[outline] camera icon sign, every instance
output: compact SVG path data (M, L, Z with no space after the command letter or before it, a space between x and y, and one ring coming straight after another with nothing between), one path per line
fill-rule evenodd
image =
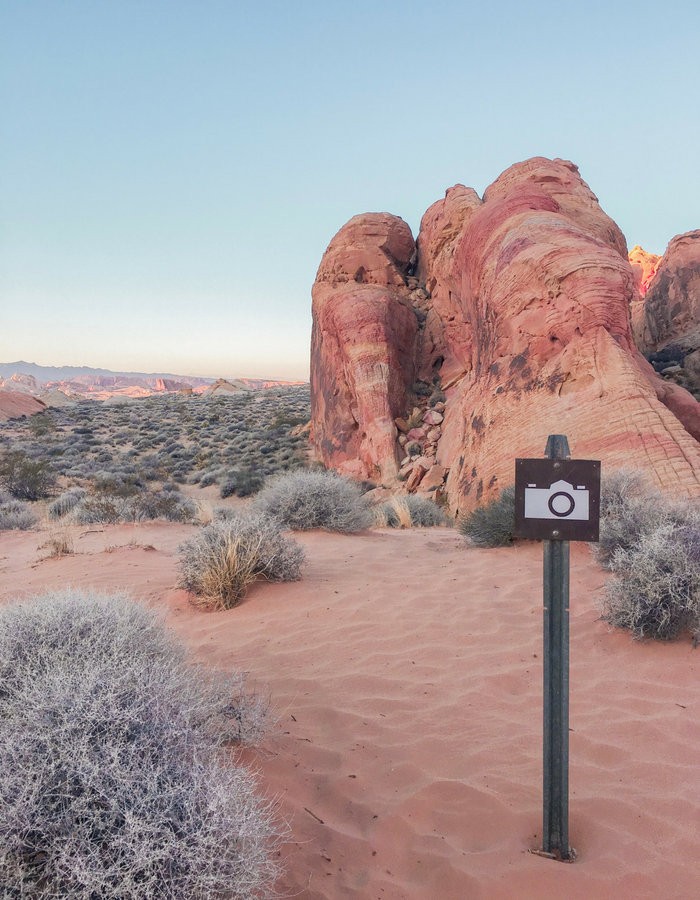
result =
M575 486L563 480L559 480L551 484L549 488L539 488L534 484L528 484L524 492L524 517L537 519L589 521L589 490L584 486Z

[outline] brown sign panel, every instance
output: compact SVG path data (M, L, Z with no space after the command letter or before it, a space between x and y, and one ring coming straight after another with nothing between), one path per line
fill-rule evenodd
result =
M515 478L515 536L521 538L540 540L583 541L599 541L600 491L601 462L591 460L557 459L535 459L516 459Z

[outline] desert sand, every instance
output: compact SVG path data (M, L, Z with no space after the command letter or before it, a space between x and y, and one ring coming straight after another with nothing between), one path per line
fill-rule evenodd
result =
M610 633L598 617L596 601L605 578L585 545L572 545L570 837L579 859L568 865L530 854L541 842L541 721L542 685L541 546L529 543L502 550L471 549L449 529L381 530L350 537L316 532L296 536L308 551L303 580L292 584L256 584L238 609L206 613L193 608L184 592L176 590L176 546L194 530L191 526L156 523L72 529L75 554L41 560L46 533L0 533L0 600L66 585L130 591L135 598L169 607L170 621L203 663L246 670L258 690L269 692L280 722L259 753L245 752L244 759L261 773L261 785L291 825L291 837L283 850L286 874L278 889L302 900L561 900L685 900L697 896L700 864L700 656L689 639L666 645L633 643L625 633Z

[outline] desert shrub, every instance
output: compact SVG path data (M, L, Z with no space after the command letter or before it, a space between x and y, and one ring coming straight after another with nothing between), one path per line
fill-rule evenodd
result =
M248 586L259 577L272 581L297 581L300 577L300 568L305 552L296 542L282 536L279 523L262 515L239 514L229 510L223 517L220 512L215 521L199 529L193 538L181 545L179 562L180 586L202 598L202 605L227 609L234 607L241 601Z
M276 519L285 527L296 530L308 530L317 528L348 533L356 532L369 527L372 523L372 515L363 497L363 492L358 485L329 472L299 470L270 479L254 501L255 508L264 514Z
M139 492L143 486L139 480L135 473L129 472L123 467L121 471L103 472L96 472L93 478L93 489L96 494L124 498L133 496Z
M0 530L28 530L35 526L39 520L39 516L28 504L18 500L9 500L5 502L0 502Z
M601 513L599 542L592 545L594 556L604 568L611 568L613 559L617 551L630 551L644 536L650 534L662 525L687 525L698 519L699 512L687 503L668 500L647 482L642 472L625 469L621 469L603 475L601 486Z
M265 723L266 706L244 692L242 676L217 674L191 664L183 648L154 613L123 598L65 592L6 607L0 613L0 863L3 897L14 900L50 900L60 897L87 900L139 900L218 897L252 898L268 894L278 872L272 854L280 833L268 804L256 795L254 776L233 761L225 741L256 739Z
M619 548L614 552L609 566L614 576L607 581L602 608L602 617L609 625L629 629L634 637L640 639L648 637L663 640L671 640L687 629L693 629L697 638L700 633L700 528L696 525L662 524L653 530L640 535L634 544L628 548Z
M262 487L264 483L264 479L258 474L249 470L240 471L229 473L228 477L222 483L220 489L220 497L224 499L234 494L240 497L244 497L257 493Z
M476 547L501 547L511 545L515 538L515 489L512 485L504 488L499 495L488 503L475 509L469 514L463 517L459 524L459 530Z
M87 497L74 507L71 517L74 522L81 525L94 524L115 524L123 520L126 507L125 499L103 495L95 495Z
M383 526L394 527L433 527L447 524L448 520L444 513L432 500L412 495L406 496L396 496L387 501L376 508L377 523Z
M50 504L48 510L49 518L53 520L61 518L67 514L77 506L86 496L86 491L82 488L72 488L62 494Z
M160 492L143 492L127 501L123 515L125 519L135 521L161 519L176 522L192 522L197 518L198 510L196 504L174 489Z
M0 459L0 480L15 499L34 501L49 496L55 485L56 477L47 461L33 460L23 450L12 450L4 453Z

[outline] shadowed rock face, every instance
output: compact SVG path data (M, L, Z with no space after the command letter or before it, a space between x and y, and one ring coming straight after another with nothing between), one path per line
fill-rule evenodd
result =
M646 323L645 345L639 349L646 351L657 351L669 343L681 341L689 352L700 348L700 229L673 237L658 265L655 274L648 287L644 301L644 308Z
M630 325L630 301L640 300L623 235L602 209L572 162L535 158L508 168L486 191L482 201L472 190L458 184L424 214L418 241L418 278L425 291L409 290L410 233L404 224L401 261L388 270L380 257L374 266L359 261L359 246L372 258L379 240L370 241L362 229L381 225L376 217L356 217L335 237L322 263L314 290L314 334L312 354L312 408L315 444L324 463L367 477L379 471L385 484L394 477L391 446L397 439L392 419L409 405L402 391L416 373L425 378L438 372L447 398L436 457L437 464L449 469L446 487L453 511L466 511L512 482L515 456L541 456L549 433L567 433L574 456L604 459L605 464L641 466L662 486L682 496L700 493L700 444L700 405L680 386L661 381L634 347ZM382 274L384 288L350 285L336 277L353 278L353 267ZM383 216L380 223L385 230L399 220Z

